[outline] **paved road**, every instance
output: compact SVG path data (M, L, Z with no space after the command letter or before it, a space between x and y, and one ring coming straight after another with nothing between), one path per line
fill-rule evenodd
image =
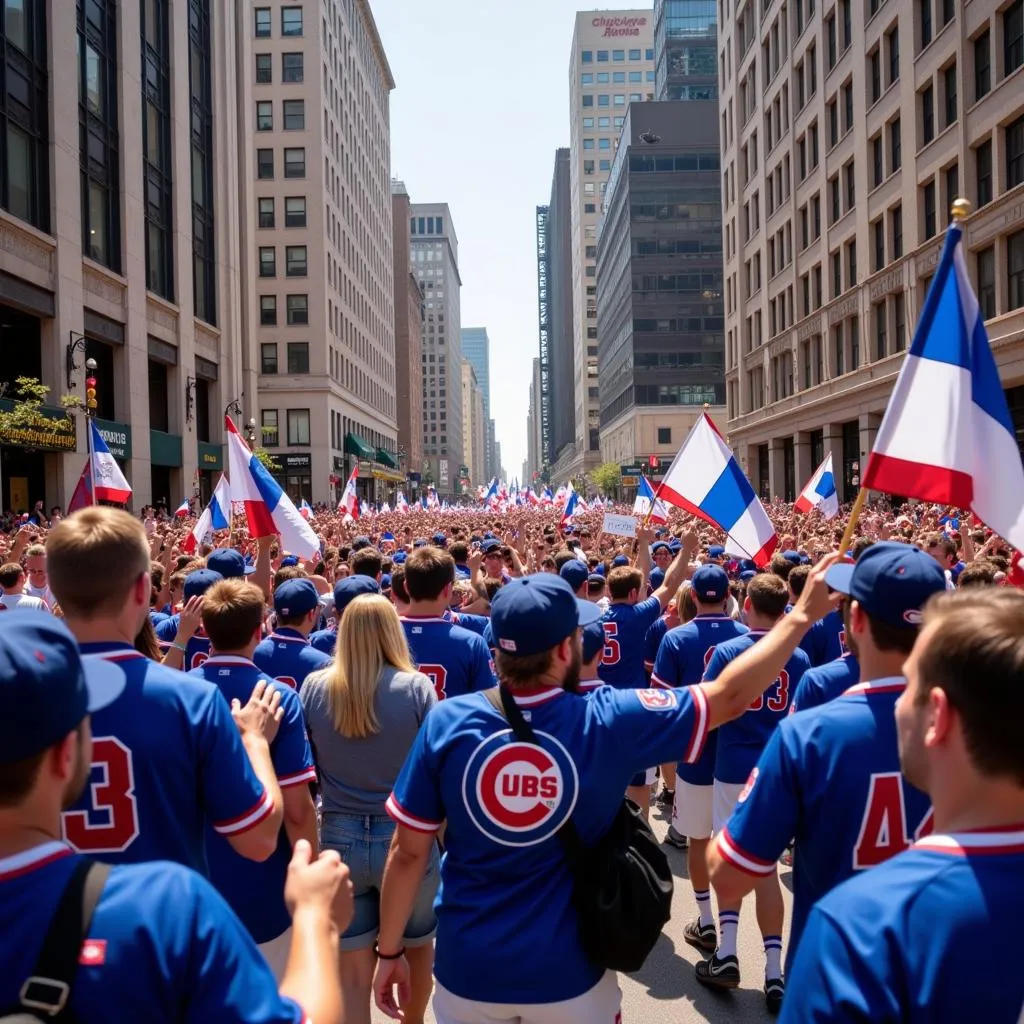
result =
M762 992L764 955L756 923L752 895L744 902L739 929L739 954L742 979L741 987L733 992L722 994L705 989L694 978L693 965L701 954L682 939L683 926L695 915L695 905L687 876L685 854L666 847L677 880L671 920L643 969L635 975L621 976L624 1024L687 1024L691 1022L742 1022L746 1024L774 1020L766 1011ZM790 914L789 869L782 872L787 932ZM657 810L651 819L660 838L667 827L667 816ZM373 1024L383 1024L388 1019L374 1010ZM427 1022L434 1024L434 1017L428 1013Z

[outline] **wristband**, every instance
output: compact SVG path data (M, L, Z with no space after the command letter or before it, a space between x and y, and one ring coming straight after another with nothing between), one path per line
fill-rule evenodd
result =
M187 653L187 649L186 645L181 644L173 640L170 645L172 648L177 650L183 653Z
M381 952L377 943L376 942L374 948L378 959L386 961L393 961L402 958L406 952L406 947L404 946L397 952L390 955L386 955Z

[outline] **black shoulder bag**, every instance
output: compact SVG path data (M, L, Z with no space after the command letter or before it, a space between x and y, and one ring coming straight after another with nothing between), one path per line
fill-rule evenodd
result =
M42 1021L72 1024L75 1019L69 1004L83 942L87 937L92 918L111 868L107 865L83 859L78 862L67 883L49 926L31 976L21 986L19 1004L0 1017L0 1024L37 1024Z
M570 817L556 833L563 847L573 879L573 905L578 915L580 944L591 963L609 970L632 972L641 968L671 915L673 877L666 857L639 807L625 798L609 830L593 847L585 847ZM507 719L518 741L541 745L511 694L502 686L485 691L489 701Z

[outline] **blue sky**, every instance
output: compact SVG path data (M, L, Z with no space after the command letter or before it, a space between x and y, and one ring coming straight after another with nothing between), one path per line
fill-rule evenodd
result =
M519 476L526 453L526 422L532 361L538 350L535 227L535 206L548 202L555 149L569 143L568 65L576 10L593 8L576 0L437 0L431 4L404 0L369 0L397 86L391 97L392 175L405 181L413 202L449 202L459 242L463 326L487 326L491 343L491 407L509 478Z

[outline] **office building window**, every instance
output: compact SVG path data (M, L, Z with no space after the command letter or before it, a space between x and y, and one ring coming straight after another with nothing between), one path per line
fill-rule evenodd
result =
M872 162L872 178L874 187L880 185L884 179L884 161L882 136L880 134L871 140Z
M869 56L870 103L874 103L880 98L882 89L881 54L880 48L876 48Z
M888 82L889 86L899 80L900 74L900 61L899 38L898 28L894 28L885 36L887 49L889 74Z
M284 100L282 105L283 107L283 125L285 130L304 130L305 126L304 100L298 99L296 100Z
M1008 270L1008 288L1009 310L1020 308L1024 305L1024 230L1010 236L1007 240Z
M77 0L79 75L79 120L82 244L83 254L117 272L121 269L118 102L117 91L117 16L115 0ZM5 3L5 25L10 19L10 5Z
M1003 13L1004 69L1004 75L1009 75L1024 63L1024 0L1016 0Z
M277 298L273 295L260 295L260 326L277 326Z
M307 226L306 198L302 196L298 197L285 197L285 227L292 228L303 228Z
M929 239L936 234L936 191L934 181L929 181L922 189L923 230L925 239Z
M1007 190L1024 182L1024 115L1007 126L1005 130L1005 143L1007 159Z
M257 84L271 84L273 80L272 63L272 54L255 54L255 69L256 71L255 80Z
M271 101L260 101L256 103L256 131L273 131L273 105Z
M258 226L261 228L275 228L275 201L272 197L268 198L265 197L258 200L258 207L259 215Z
M309 342L288 342L287 347L287 373L292 374L309 374Z
M581 58L582 63L593 63L593 51L587 51L582 51Z
M261 374L276 375L278 372L278 364L277 343L262 343L260 347L261 355Z
M954 164L945 170L944 174L945 186L945 209L950 209L952 203L959 195L959 180L958 165Z
M845 372L843 322L839 322L834 329L833 345L834 347L834 368L835 376L842 376Z
M286 83L302 83L304 80L304 55L300 52L289 52L282 54L282 81Z
M657 427L657 443L660 445L671 444L672 438L672 431L670 427Z
M983 206L992 200L993 196L992 169L992 148L991 139L979 145L975 150L975 155L977 186L977 199L979 206Z
M254 13L255 35L258 38L269 38L271 35L271 12L270 8L256 8Z
M295 37L303 35L303 11L301 7L284 7L281 11L281 27L282 35L286 37Z
M860 350L859 317L854 315L849 322L850 346L850 368L851 372L857 370L860 365Z
M929 84L920 94L921 106L922 140L923 145L930 143L934 137L934 88Z
M996 291L995 250L994 246L990 246L978 252L977 257L978 299L983 318L987 320L993 318L996 314Z
M900 118L896 118L889 124L890 146L890 173L893 173L901 168L901 122Z
M942 72L943 77L945 112L944 127L948 127L957 120L957 66L955 62Z
M901 258L903 254L903 236L902 213L901 205L896 205L891 212L892 250L892 255L894 260Z
M286 148L284 151L284 177L293 179L306 177L306 156L304 148Z
M286 296L286 315L288 326L303 325L307 325L309 321L308 306L308 295L302 294L294 294Z
M279 430L278 411L275 409L265 409L261 411L261 437L260 442L265 447L277 447L279 444Z
M189 65L190 69L192 198L194 315L211 324L216 324L216 297L213 180L213 125L211 65L210 0L189 0Z
M857 273L856 240L851 240L847 245L847 269L848 287L854 287L857 283Z
M287 444L297 446L308 446L310 442L310 414L308 409L289 409L286 414L287 418Z
M901 291L894 296L894 321L895 335L894 339L896 351L903 351L906 346L906 310L905 293Z
M258 253L259 261L259 276L262 278L272 278L276 277L276 248L273 246L261 246Z
M872 224L873 246L873 271L876 272L882 269L885 264L885 248L884 243L885 229L884 220L880 218Z
M917 0L918 4L920 32L921 36L921 48L923 49L929 45L933 37L932 6L932 0Z
M274 153L272 149L266 148L257 150L257 178L260 180L272 180L274 177Z
M991 89L991 44L990 33L987 29L973 42L974 56L974 73L975 101L981 100Z
M142 23L143 111L142 127L147 288L171 302L174 298L173 268L172 172L170 135L171 120L168 6L166 0L153 0L141 6Z
M286 246L286 276L291 277L306 277L308 272L307 257L307 248L304 244L299 246Z
M875 331L875 359L880 360L885 358L887 354L887 303L883 300L875 305L874 309Z

